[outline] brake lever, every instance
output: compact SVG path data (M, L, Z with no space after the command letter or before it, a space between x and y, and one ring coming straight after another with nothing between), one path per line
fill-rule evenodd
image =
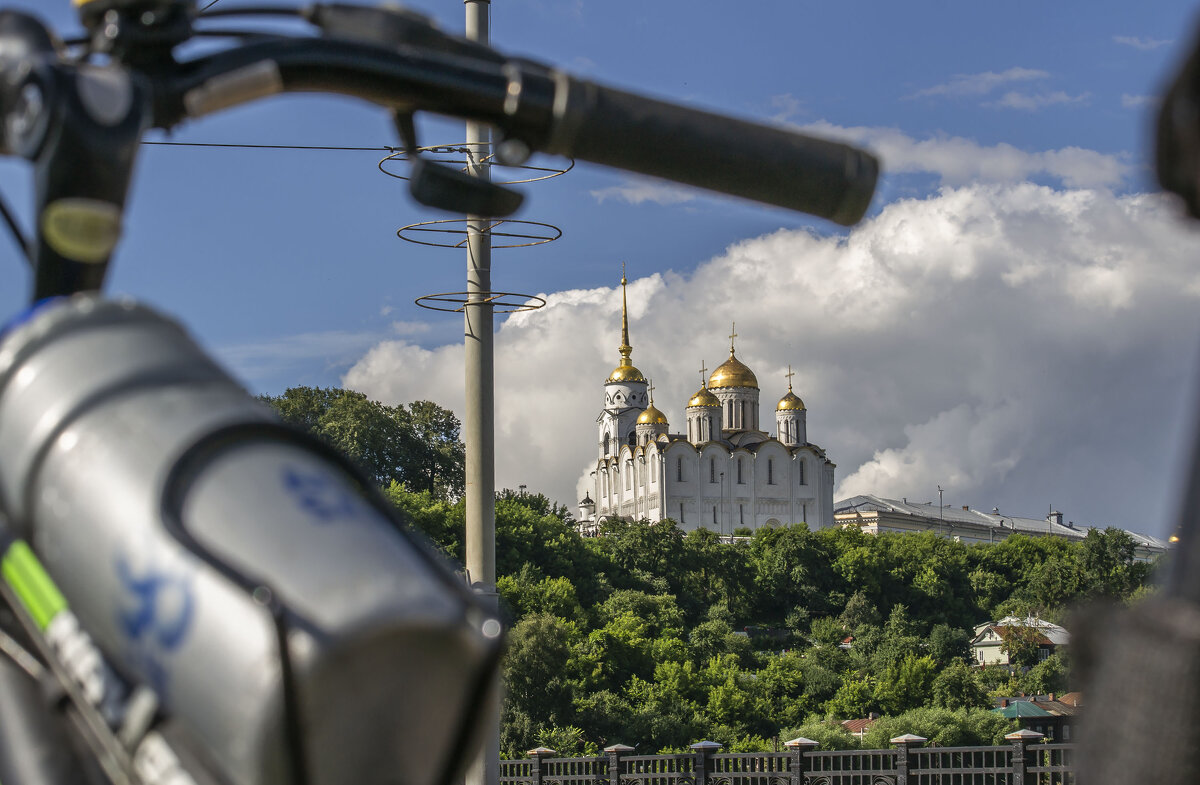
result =
M371 7L337 3L311 5L302 12L302 16L329 36L349 39L384 46L413 45L423 49L501 64L507 59L487 46L443 32L430 17L405 8L395 7Z
M410 163L409 188L412 198L420 204L450 212L483 217L506 217L519 209L524 199L523 194L492 182L426 159L420 156L416 140L415 124L411 113L397 111L392 114L393 122L403 142L406 155Z

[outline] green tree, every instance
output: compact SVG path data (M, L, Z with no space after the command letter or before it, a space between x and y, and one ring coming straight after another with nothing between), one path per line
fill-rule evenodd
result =
M1030 667L1037 663L1039 646L1044 637L1043 632L1035 625L1018 622L1009 624L996 628L1002 640L1001 650L1007 654L1011 664L1024 667Z
M965 629L951 627L947 624L939 624L934 626L929 635L928 652L940 669L955 662L965 663L970 658L970 637Z
M929 701L931 689L937 670L936 665L928 655L920 657L910 654L902 662L890 666L880 678L876 686L875 697L882 709L887 713L896 714L922 706Z
M851 750L860 748L858 740L836 721L819 720L814 718L801 724L781 729L779 736L784 742L796 738L806 738L818 743L817 749L824 750Z
M1056 652L1037 664L1021 677L1020 681L1024 691L1033 694L1063 693L1069 689L1070 670L1066 657Z
M292 387L279 396L260 396L260 400L272 406L284 420L313 434L349 456L379 485L386 486L395 480L413 491L427 491L440 498L457 499L463 491L463 446L459 439L459 422L453 413L427 401L416 401L408 407L384 405L359 392L336 388Z
M1001 715L986 709L959 709L954 711L938 708L917 708L895 716L883 717L866 732L862 743L863 749L884 749L890 747L889 739L909 733L928 739L929 746L989 746L1005 744L1004 735L1015 729L1016 721L1006 719Z
M876 686L870 678L858 678L848 673L844 677L839 689L826 705L827 716L832 719L844 720L861 718L879 707L875 696Z
M574 624L550 614L532 614L519 622L509 631L502 675L506 695L502 712L502 748L521 752L537 745L539 735L551 728L571 725L574 713L575 676L578 669L575 653L580 644L580 634Z
M988 708L991 704L987 692L975 676L973 670L960 660L956 660L942 670L935 678L932 685L932 701L934 706L951 710L967 708Z

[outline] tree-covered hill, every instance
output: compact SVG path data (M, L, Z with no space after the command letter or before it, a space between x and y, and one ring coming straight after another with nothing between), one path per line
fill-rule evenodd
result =
M1012 727L989 711L992 694L1062 691L1070 686L1066 660L1059 654L1037 664L1035 652L1013 650L1013 657L1028 656L1026 672L970 667L968 645L973 625L1012 614L1062 620L1069 605L1093 598L1133 599L1144 592L1150 566L1133 560L1133 543L1121 530L1093 531L1081 543L1013 535L1001 543L970 546L929 534L874 536L849 528L811 532L802 526L762 529L729 545L707 530L683 533L671 523L613 521L597 539L577 536L565 511L540 495L505 492L496 498L498 587L510 630L502 736L504 753L515 756L542 744L564 753L585 752L619 741L646 751L678 749L701 738L714 739L737 751L768 747L795 732L840 747L857 743L840 729L819 725L824 720L900 714L914 727L943 722L943 735L967 743L993 743ZM388 496L452 559L461 557L462 507L408 491L397 483L389 487Z
M1061 621L1071 605L1100 597L1127 602L1145 593L1150 566L1134 560L1133 541L1121 530L1091 531L1082 542L1014 535L996 544L967 545L927 533L870 535L853 528L809 531L803 526L761 529L728 544L706 529L683 533L670 522L611 521L597 539L578 536L567 509L541 495L503 491L496 501L498 591L509 628L501 745L509 757L541 744L565 754L588 752L619 741L644 752L677 749L705 737L736 751L770 748L779 740L802 734L829 747L850 747L859 742L831 721L886 714L862 744L875 746L891 732L914 732L945 744L997 743L1011 724L988 710L993 695L1064 690L1071 685L1065 656L1036 662L1036 649L1010 641L1010 654L1028 669L970 667L968 644L973 626L1009 615ZM462 448L453 414L429 402L389 408L350 391L295 388L269 401L289 419L346 451L380 482L391 501L453 563L463 558Z

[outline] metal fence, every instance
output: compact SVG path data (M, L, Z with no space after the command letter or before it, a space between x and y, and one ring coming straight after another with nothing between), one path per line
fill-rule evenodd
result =
M1077 785L1073 765L1073 748L1071 744L1042 743L1042 734L1024 730L1007 736L1010 745L990 747L924 747L924 738L908 735L892 739L892 750L819 751L810 739L797 739L787 743L787 752L720 754L721 745L703 741L691 746L692 753L657 755L634 755L631 747L620 745L609 746L602 757L560 758L546 747L530 750L527 760L501 760L500 781L503 785Z

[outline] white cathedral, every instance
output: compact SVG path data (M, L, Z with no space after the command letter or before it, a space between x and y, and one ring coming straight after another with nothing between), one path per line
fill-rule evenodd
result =
M673 519L683 531L704 528L729 536L741 528L755 529L803 522L813 529L833 526L834 465L821 448L807 441L805 404L792 390L790 367L787 392L775 407L776 435L760 430L759 387L755 374L735 356L732 332L729 359L717 367L686 404L686 433L670 433L667 418L653 403L653 388L631 360L625 287L628 281L622 276L622 343L619 349L621 361L605 381L604 406L597 420L599 440L591 492L579 503L579 531L595 536L606 519L613 517L654 521Z

